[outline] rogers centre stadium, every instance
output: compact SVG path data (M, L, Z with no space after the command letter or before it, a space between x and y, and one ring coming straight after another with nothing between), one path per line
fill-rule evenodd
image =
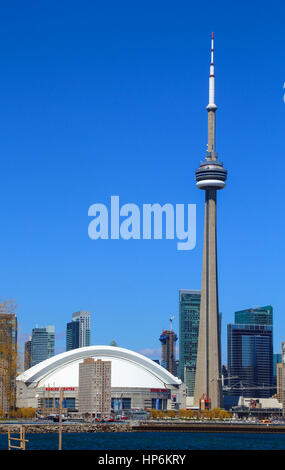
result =
M78 412L79 374L79 364L88 359L111 361L111 411L132 409L143 410L157 409L166 410L185 408L186 398L186 387L180 380L154 361L134 351L114 346L89 346L71 350L54 356L39 363L17 376L17 408L25 407L42 408L44 403L49 407L58 401L60 387L64 392L64 407L71 412Z

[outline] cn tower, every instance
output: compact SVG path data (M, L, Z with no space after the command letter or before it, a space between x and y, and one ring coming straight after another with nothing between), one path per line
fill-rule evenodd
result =
M218 161L215 146L215 120L217 107L215 103L214 45L214 36L212 32L211 47L211 56L209 86L209 103L207 107L208 115L208 142L206 159L200 163L200 167L196 172L196 186L205 191L205 210L202 279L200 312L199 333L194 395L194 405L199 406L202 397L207 398L209 408L221 407L223 402L221 381L220 338L218 296L217 261L216 211L217 191L224 188L227 176L227 172L222 163Z

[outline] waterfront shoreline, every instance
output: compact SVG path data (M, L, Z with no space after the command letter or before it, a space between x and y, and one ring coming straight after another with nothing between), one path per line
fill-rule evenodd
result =
M172 424L148 423L137 426L133 426L133 431L148 432L185 432L226 433L280 433L285 434L285 425L250 424L248 423L205 423L178 423Z
M123 423L125 424L106 425L108 424L87 424L89 423L80 424L76 423L72 424L66 424L62 423L62 433L80 433L113 432L131 432L132 430L130 425ZM18 424L14 423L9 425L11 428L11 432L19 433L19 425L23 425L26 433L35 434L42 434L59 433L59 424L30 424L20 423ZM0 434L6 434L8 429L8 424L5 425L1 424L0 427Z
M207 432L230 433L285 433L285 425L256 424L242 423L149 423L110 423L106 424L102 423L62 423L62 433L88 433L105 432L109 433L126 432ZM17 423L3 424L0 424L0 434L6 434L8 430L8 424L11 428L11 432L19 432L19 425L23 425L27 434L42 434L59 433L59 423L51 423L47 424L39 423Z

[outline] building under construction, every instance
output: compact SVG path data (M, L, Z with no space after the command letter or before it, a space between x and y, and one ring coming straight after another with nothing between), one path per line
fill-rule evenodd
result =
M28 370L31 366L31 336L28 338L30 339L25 342L24 355L24 370Z
M15 407L16 395L16 382L17 360L17 316L13 313L2 313L0 310L0 416L7 415Z
M177 336L175 332L171 329L172 330L164 330L160 336L161 348L161 365L167 369L171 373L175 376L177 376L177 367L176 363L175 344L177 340Z

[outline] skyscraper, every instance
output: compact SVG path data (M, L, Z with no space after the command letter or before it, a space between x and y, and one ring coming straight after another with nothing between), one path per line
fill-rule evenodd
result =
M31 349L31 366L33 366L55 355L55 329L54 325L47 325L49 326L37 328L37 327L32 330Z
M282 362L276 364L277 368L276 375L276 387L277 391L276 394L277 398L280 403L283 403L283 366Z
M277 387L277 375L278 365L280 366L282 362L282 358L281 353L277 353L273 354L273 385Z
M101 359L95 360L92 358L88 358L79 364L79 393L78 397L79 403L79 413L86 413L101 417L110 414L111 408L111 361L102 361Z
M228 367L229 377L237 377L229 381L229 384L232 388L229 394L238 395L242 394L246 397L270 397L274 394L273 381L273 352L272 325L252 324L228 324ZM234 390L237 386L237 391Z
M196 172L197 187L205 191L205 211L203 257L202 279L199 335L194 398L194 402L197 407L202 396L206 395L210 402L210 408L222 407L221 369L221 360L218 307L217 254L216 223L216 208L217 190L224 189L227 173L221 162L217 160L217 154L215 148L215 115L217 108L215 101L214 49L214 38L212 33L211 50L211 58L209 84L209 103L207 107L208 115L208 144L206 160L201 162L199 168Z
M189 396L193 396L194 392L198 343L200 310L201 292L197 290L180 290L179 293L179 378L186 384Z
M0 416L3 414L7 414L15 406L16 392L17 353L17 316L13 313L2 313L0 312Z
M266 306L262 307L252 308L235 312L235 324L252 324L273 325L273 310L272 306Z
M72 321L68 323L67 322L66 333L66 351L68 351L74 349L79 348L79 332L80 322L78 321Z
M250 397L269 397L273 395L276 382L274 384L273 345L273 309L271 305L263 307L251 308L235 312L235 325L228 325L228 365L230 376L236 376L237 379L230 381L229 385L239 380L242 385L244 396ZM233 388L230 394L236 394Z
M160 336L161 348L161 365L165 368L171 373L175 376L177 375L176 362L176 350L175 352L176 346L177 336L175 332L171 329L172 330L164 330Z
M24 351L24 370L26 370L30 368L31 366L31 336L28 338L30 339L25 342Z
M75 349L81 347L90 346L90 337L91 333L90 326L90 312L86 311L79 311L72 314L72 322L67 323L66 334L66 350Z
M282 378L281 390L282 402L282 410L283 418L285 415L285 342L282 342L281 345L282 366L281 378Z

